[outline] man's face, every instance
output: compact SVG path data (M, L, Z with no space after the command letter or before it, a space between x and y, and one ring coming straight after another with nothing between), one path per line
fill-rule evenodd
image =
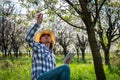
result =
M42 34L41 38L40 39L41 43L51 43L51 39L50 34Z

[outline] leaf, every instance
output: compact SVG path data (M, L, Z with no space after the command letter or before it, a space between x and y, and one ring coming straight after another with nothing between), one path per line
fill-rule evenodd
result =
M67 15L65 15L64 18L66 20L70 20L70 17Z
M29 23L27 22L24 23L25 26L29 26Z

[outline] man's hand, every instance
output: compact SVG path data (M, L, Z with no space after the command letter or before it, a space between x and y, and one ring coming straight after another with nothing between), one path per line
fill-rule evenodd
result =
M71 58L69 58L63 63L65 64L69 64L71 60Z
M39 13L41 14L38 14L37 19L37 24L41 24L43 19L43 14Z

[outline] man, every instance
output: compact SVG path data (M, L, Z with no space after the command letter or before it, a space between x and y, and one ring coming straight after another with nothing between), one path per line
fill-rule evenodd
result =
M64 63L66 64L58 67L56 67L55 57L52 51L53 46L55 41L54 38L54 34L53 32L49 30L45 30L40 32L37 32L38 29L40 24L42 23L43 18L43 14L40 13L37 18L37 22L28 32L26 36L26 40L32 49L33 50L32 59L32 66L31 70L32 76L32 80L70 80L70 69L68 65L66 65L67 63L68 62Z

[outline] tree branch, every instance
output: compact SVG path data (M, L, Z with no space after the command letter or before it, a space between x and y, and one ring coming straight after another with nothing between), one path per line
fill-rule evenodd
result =
M117 31L119 28L118 26L117 28L113 30L112 35L114 35Z
M80 15L83 13L75 7L71 1L67 0L65 0L69 5L73 7L76 12Z
M94 23L96 23L99 16L99 12L100 12L102 7L106 1L107 0L104 0L101 4L99 8L98 9L98 4L97 0L95 0L96 10L96 17L94 19Z
M70 25L76 28L82 29L83 30L87 30L83 27L85 26L80 27L72 24L62 17L60 14L56 13L61 19Z
M100 6L98 10L99 13L102 7L106 1L107 0L104 0Z
M88 13L89 12L87 6L86 6L88 2L87 2L84 0L79 0L80 6L81 4L82 12L84 13Z
M96 14L98 11L98 0L95 0L95 2Z
M110 41L113 42L120 38L120 34L119 36L112 40Z

